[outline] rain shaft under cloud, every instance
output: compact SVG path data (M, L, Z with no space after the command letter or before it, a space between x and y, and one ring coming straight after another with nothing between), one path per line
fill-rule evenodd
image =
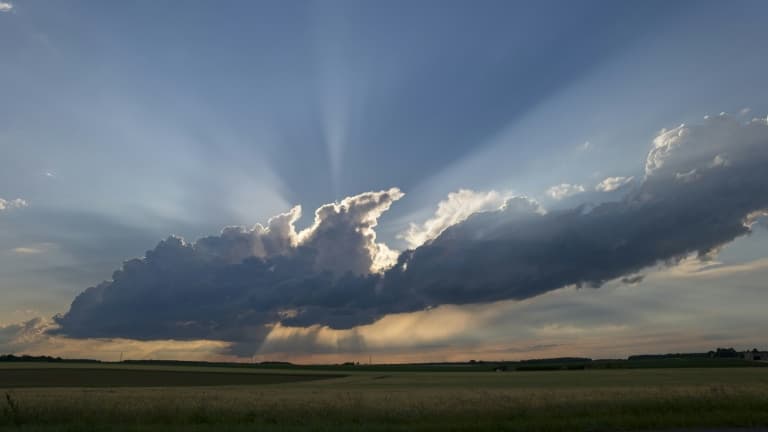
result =
M528 298L569 285L599 286L606 281L633 274L661 262L673 262L694 252L704 256L747 232L752 218L768 208L768 121L762 119L743 124L727 116L719 116L693 126L684 125L659 134L645 163L645 176L620 201L547 212L534 201L521 197L510 198L500 210L478 213L438 233L422 245L399 254L377 242L374 229L379 216L403 195L398 189L362 194L319 208L313 226L297 233L293 225L299 214L297 208L251 230L228 228L219 236L188 243L171 236L140 259L130 260L108 280L79 294L67 313L56 318L58 334L76 338L115 337L138 339L207 339L258 344L277 322L284 326L323 326L349 328L374 321L390 313L421 310L443 304L464 304Z

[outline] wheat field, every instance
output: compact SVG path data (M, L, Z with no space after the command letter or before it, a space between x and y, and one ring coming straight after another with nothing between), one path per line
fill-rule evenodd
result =
M768 368L716 368L711 369L663 369L518 372L348 372L343 376L329 374L327 379L300 380L278 383L265 379L264 384L130 387L5 387L0 369L0 388L3 398L0 414L0 429L32 431L117 430L143 431L166 430L255 430L296 431L303 430L348 431L473 430L600 431L711 427L768 427ZM172 373L210 373L209 368L159 367L134 366L130 368ZM297 373L292 371L254 369L245 373L263 376ZM115 374L125 373L125 367L99 366ZM72 368L55 366L56 373L67 374ZM222 367L218 373L233 373Z

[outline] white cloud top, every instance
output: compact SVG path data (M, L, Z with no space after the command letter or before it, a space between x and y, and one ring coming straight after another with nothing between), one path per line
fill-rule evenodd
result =
M474 213L497 210L502 207L511 194L498 192L493 190L486 192L477 192L466 188L455 192L449 193L446 199L440 202L434 216L421 224L412 223L407 231L398 236L408 243L409 248L415 248L437 237L447 228L465 220Z
M301 247L309 247L316 250L315 264L316 270L327 270L340 274L350 271L358 275L381 271L394 265L399 253L376 241L375 228L381 215L390 208L391 204L405 195L397 188L375 192L368 192L345 198L339 202L325 204L316 210L314 224L298 233L295 228L295 223L301 216L301 206L295 206L287 212L271 218L266 227L259 224L250 229L242 227L226 227L219 236L206 237L196 242L194 246L199 251L232 264L237 264L250 257L266 258L290 253Z
M363 274L380 271L390 267L396 262L398 253L391 250L384 244L376 242L376 233L374 229L378 223L378 218L389 209L392 203L403 197L404 193L397 188L376 192L368 192L345 198L341 202L326 204L317 209L313 225L299 233L297 237L297 244L314 247L317 251L316 264L318 269L330 270L339 274L349 271L356 274Z
M603 192L611 192L619 189L627 185L633 181L634 177L632 176L627 177L619 176L614 177L607 177L594 188L598 191Z
M548 196L556 200L560 200L577 194L585 192L584 186L579 184L575 184L561 183L563 184L556 185L549 188L546 192Z
M693 170L699 170L703 167L715 167L725 165L734 160L747 160L759 158L762 154L750 154L755 151L764 151L761 145L765 141L764 130L768 120L764 118L754 119L746 124L741 123L724 112L717 116L706 117L703 126L689 126L684 124L670 130L664 130L653 140L653 147L646 160L645 169L646 178L653 176L657 178L675 178L679 174L684 177Z

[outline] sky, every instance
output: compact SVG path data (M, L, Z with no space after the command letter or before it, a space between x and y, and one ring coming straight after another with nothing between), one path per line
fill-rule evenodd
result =
M453 361L567 356L618 357L639 353L707 350L723 346L768 348L764 335L768 249L765 215L768 204L768 57L764 55L768 4L763 1L368 1L132 1L128 2L0 0L0 352L99 358L156 358L225 360L356 361Z

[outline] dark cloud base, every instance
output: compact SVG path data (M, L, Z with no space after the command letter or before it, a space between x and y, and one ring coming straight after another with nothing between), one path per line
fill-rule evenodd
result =
M75 299L68 313L54 318L60 327L52 332L76 338L119 337L138 339L218 339L256 348L276 322L289 326L323 325L340 329L370 323L389 313L416 311L443 304L464 304L528 298L568 285L597 287L609 280L626 277L627 283L637 283L636 272L659 263L672 263L694 252L704 256L749 231L749 216L768 207L768 122L761 120L742 125L727 117L716 117L698 126L684 126L659 134L646 162L646 177L620 201L544 213L537 204L524 198L512 198L501 211L476 214L418 248L401 253L394 267L381 274L360 272L361 265L371 265L377 247L372 229L379 215L402 194L395 190L364 194L346 199L347 206L323 207L316 215L316 242L298 238L291 225L279 224L284 239L263 229L224 235L190 244L173 237L163 241L143 258L129 261L107 281L86 290ZM244 235L268 235L270 245L279 252L241 258ZM335 249L333 242L337 234L340 244Z

